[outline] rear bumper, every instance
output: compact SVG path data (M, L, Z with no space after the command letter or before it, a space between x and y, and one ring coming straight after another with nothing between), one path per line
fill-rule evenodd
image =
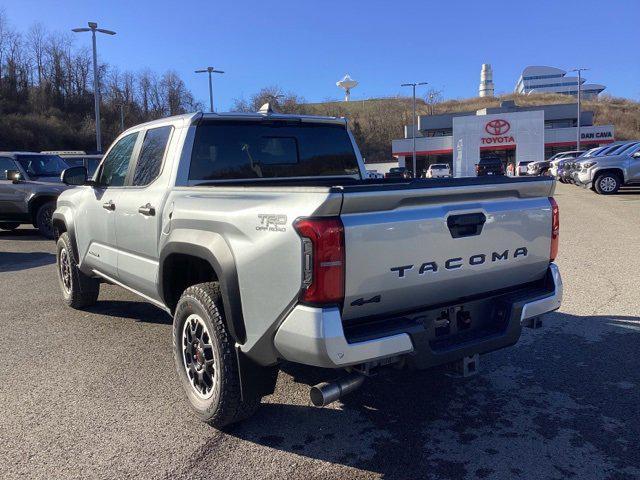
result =
M348 326L346 333L338 308L317 308L300 305L295 308L279 327L274 339L275 345L282 358L297 363L328 368L340 368L405 355L409 363L418 368L427 368L455 361L467 356L492 351L515 344L520 337L522 326L530 319L559 308L562 300L563 289L560 273L557 266L551 263L543 285L521 289L463 303L468 308L479 313L479 328L438 338L433 318L440 312L461 306L444 306L400 316L387 318L355 327Z

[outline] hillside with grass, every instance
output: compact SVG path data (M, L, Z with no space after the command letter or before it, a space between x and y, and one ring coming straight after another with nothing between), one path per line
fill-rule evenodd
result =
M364 156L370 161L382 161L391 159L391 140L403 137L404 126L411 123L412 115L412 103L410 98L397 97L391 98L346 102L309 103L297 105L296 111L312 114L342 116L348 117ZM615 126L615 136L617 140L640 139L640 103L632 100L602 95L599 99L582 101L582 109L594 112L594 125L612 124ZM519 106L530 106L561 103L575 103L575 99L564 95L549 94L523 95L510 94L491 98L477 98L445 100L435 104L427 104L422 98L417 101L417 115L439 114L468 111L491 107L498 107L503 100L514 100Z

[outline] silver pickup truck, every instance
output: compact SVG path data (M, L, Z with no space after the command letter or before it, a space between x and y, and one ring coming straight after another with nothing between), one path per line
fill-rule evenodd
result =
M189 114L140 125L124 132L114 142L91 180L80 166L64 171L63 181L76 187L61 194L52 220L57 237L57 260L62 296L71 307L84 308L96 302L101 281L122 286L173 315L173 349L178 375L190 402L200 418L219 428L249 416L274 388L279 365L285 361L348 372L338 380L317 385L309 390L313 404L323 406L359 386L366 377L385 365L421 369L447 364L467 372L476 369L478 355L515 344L523 326L537 325L539 316L560 307L563 283L554 261L558 245L558 208L552 197L555 182L549 178L367 179L363 160L344 119L273 114L268 111L252 114Z

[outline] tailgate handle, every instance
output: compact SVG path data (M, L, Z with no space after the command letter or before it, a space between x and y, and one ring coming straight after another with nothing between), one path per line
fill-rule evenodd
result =
M478 213L473 213L456 215L452 215L447 218L447 224L453 239L457 238L475 236L480 234L486 221L486 217L484 213L480 212Z

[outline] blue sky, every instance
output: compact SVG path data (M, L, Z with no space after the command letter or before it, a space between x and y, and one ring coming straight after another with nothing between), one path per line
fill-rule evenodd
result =
M304 97L309 102L341 97L334 83L347 72L361 84L352 93L353 99L394 95L403 91L398 84L411 81L426 81L443 92L446 99L476 96L481 63L493 64L496 92L511 92L522 68L528 65L549 65L567 69L573 66L591 67L585 75L591 82L606 84L611 95L640 99L640 0L607 0L447 1L307 0L185 1L143 0L113 1L71 0L60 2L41 0L19 0L1 4L14 28L24 31L38 21L51 30L65 31L92 20L119 33L114 37L100 36L99 49L100 58L118 67L135 71L148 67L159 72L169 69L176 69L199 100L208 103L206 76L193 74L195 68L212 65L227 72L215 78L216 109L228 109L235 98L250 95L262 87L275 84ZM89 35L77 35L76 43L89 45Z

